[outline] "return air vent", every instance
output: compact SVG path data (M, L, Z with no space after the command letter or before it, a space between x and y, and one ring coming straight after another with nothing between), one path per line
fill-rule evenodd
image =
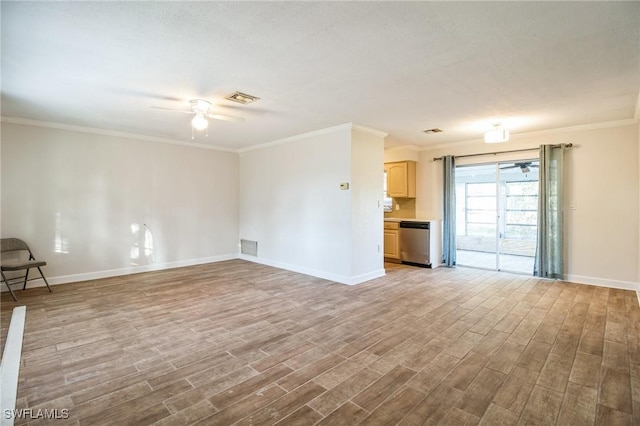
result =
M247 255L253 256L257 256L257 241L254 241L241 239L241 253Z

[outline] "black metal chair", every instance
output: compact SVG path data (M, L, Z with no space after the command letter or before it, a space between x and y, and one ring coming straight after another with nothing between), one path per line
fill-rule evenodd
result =
M4 282L12 295L14 302L18 300L11 286L12 285L23 283L23 290L26 289L27 282L38 279L36 278L28 279L29 270L36 267L50 292L52 291L40 267L47 265L45 261L40 261L36 260L28 246L24 241L16 238L0 239L0 252L3 258L0 262L0 274L2 278L0 283ZM29 256L28 260L24 260L24 255L21 259L18 253L7 260L4 259L4 254L10 252L24 252L28 252ZM26 271L24 276L7 278L5 272L23 271L22 270Z

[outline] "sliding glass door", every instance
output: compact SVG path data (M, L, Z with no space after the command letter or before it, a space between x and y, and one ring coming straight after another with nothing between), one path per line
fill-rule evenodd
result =
M496 270L532 274L535 254L537 219L538 160L506 162L456 167L456 223L457 265Z

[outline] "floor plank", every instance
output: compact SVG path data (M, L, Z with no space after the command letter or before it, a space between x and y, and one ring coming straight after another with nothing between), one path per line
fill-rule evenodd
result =
M55 286L51 294L39 287L18 292L20 303L28 306L16 408L70 410L66 424L122 424L143 425L234 424L331 425L382 424L505 424L640 424L640 307L634 292L465 268L425 269L387 263L387 276L353 287L240 260L222 262ZM0 340L4 345L11 308L18 305L2 293L0 316ZM17 418L17 425L44 423Z

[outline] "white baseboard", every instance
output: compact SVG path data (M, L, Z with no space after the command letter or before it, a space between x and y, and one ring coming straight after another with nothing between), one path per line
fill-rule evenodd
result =
M355 285L374 279L382 277L386 275L384 268L379 270L373 271L369 273L359 275L351 277L351 282L348 284L352 285Z
M248 261L308 275L348 285L356 285L385 275L385 270L383 269L355 276L340 275L269 259L241 254L228 254L209 257L183 260L162 263L85 273L67 275L47 278L50 285L54 285L112 277L137 273L169 269L236 259L242 259ZM640 305L640 283L635 282L614 280L576 275L567 275L564 280L568 282L612 288L635 291ZM44 281L40 279L27 282L27 288L45 286ZM8 291L3 282L1 291Z
M274 267L277 268L312 276L344 284L349 284L350 280L349 276L335 274L324 271L304 267L270 259L240 254L238 258L248 261Z
M591 277L582 276L574 275L567 275L564 280L565 281L574 283L591 285L618 289L635 291L640 307L640 283L625 281L613 280Z
M115 269L84 273L50 277L46 275L46 267L43 271L50 285L64 284L68 283L120 276L138 273L176 268L208 263L212 263L234 259L238 259L238 254L227 254L202 258L190 259L162 263L158 263ZM27 282L27 288L40 287L45 286L44 280L40 279ZM4 282L2 285L2 291L8 291ZM16 285L14 289L21 289L20 285Z
M386 275L384 269L352 277L304 267L261 257L249 256L240 253L239 258L244 260L294 272L312 276L347 285L354 285L376 278Z
M640 291L640 283L627 281L612 280L608 279L575 275L566 275L564 281L581 284L593 285L596 286L612 288L625 290Z

